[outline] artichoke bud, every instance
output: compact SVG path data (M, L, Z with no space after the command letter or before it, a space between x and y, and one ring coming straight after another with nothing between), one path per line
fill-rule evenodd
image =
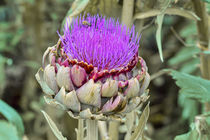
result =
M149 98L147 88L151 79L147 71L147 67L145 62L142 58L138 56L138 52L140 37L136 35L134 26L130 29L129 29L110 18L106 19L105 17L87 15L87 17L78 17L72 21L71 30L67 19L63 35L58 34L60 38L57 44L47 49L43 56L42 63L44 71L39 70L36 75L36 79L47 96L46 100L50 105L57 106L68 111L71 116L75 118L82 118L106 120L109 119L121 119L122 116L142 105ZM83 26L83 20L87 20L92 25L88 26Z

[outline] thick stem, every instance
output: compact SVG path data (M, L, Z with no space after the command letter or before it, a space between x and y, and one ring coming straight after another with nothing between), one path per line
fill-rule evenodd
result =
M84 120L83 119L79 119L78 122L77 136L77 140L83 140L84 138Z
M97 120L92 120L88 119L86 120L87 130L87 140L98 140L98 131Z
M115 121L110 121L109 124L109 136L111 140L118 140L119 136L118 130L119 128L120 123Z
M112 0L104 0L104 4L105 12L107 16L112 16L113 15L112 10L113 6L112 8L113 4L112 6Z
M201 0L192 0L193 6L194 6L195 14L202 20L198 21L197 22L197 26L199 41L200 45L201 45L206 48L208 48L209 32L208 17L208 13L207 15L206 9L205 2L204 2Z
M130 140L131 139L132 131L134 130L134 126L136 119L136 115L135 111L133 111L129 113L126 115L126 120L125 124L127 128L127 133L126 131L125 139L123 140Z
M208 45L209 41L209 26L208 15L206 11L206 9L205 2L204 2L200 0L192 0L193 6L194 6L195 14L199 16L201 20L199 21L197 21L197 27L199 42L198 41L199 46L198 47L203 51L209 50L210 45L209 47ZM208 54L201 54L200 58L201 62L201 67L200 67L202 75L202 77L206 79L210 79L210 55ZM210 103L205 103L206 111L210 111Z
M101 138L101 140L109 140L110 139L107 132L107 125L105 121L98 121L98 125Z
M122 18L121 20L122 24L126 25L129 29L132 26L133 22L134 5L134 3L136 1L132 0L123 0ZM119 136L118 132L119 124L120 126L119 122L110 122L109 125L109 134L110 138L114 140L118 140L118 134ZM127 120L126 121L127 123Z
M201 62L201 69L202 77L209 80L210 78L210 55L208 54L201 54L200 58ZM205 103L205 110L206 112L210 111L210 102L206 102L208 103Z
M122 15L122 24L126 25L129 29L133 23L133 18L134 4L134 0L123 0L123 4Z

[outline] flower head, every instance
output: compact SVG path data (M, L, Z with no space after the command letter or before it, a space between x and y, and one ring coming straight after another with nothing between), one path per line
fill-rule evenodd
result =
M107 19L105 17L101 17L99 15L95 16L90 16L81 18L81 17L74 19L71 25L69 25L69 21L67 19L66 25L64 29L64 37L60 36L63 46L65 52L70 59L75 59L79 62L83 61L90 65L91 63L94 67L98 67L98 71L105 70L109 70L113 69L118 70L122 68L127 66L129 62L133 60L138 51L140 37L135 34L134 25L130 30L125 26L121 25L118 20L115 23L115 20L111 18Z
M145 62L142 58L138 56L138 49L140 37L134 33L134 26L130 29L128 29L117 21L116 22L111 18L107 19L104 17L88 15L86 18L81 16L74 19L70 26L68 21L64 29L64 34L62 37L59 33L60 39L56 45L47 49L43 56L43 71L39 70L36 77L44 92L47 94L46 99L47 103L52 105L61 107L69 111L71 116L77 118L87 118L105 120L109 117L113 116L118 117L127 113L135 109L147 100L148 86L151 78L147 72L147 67Z

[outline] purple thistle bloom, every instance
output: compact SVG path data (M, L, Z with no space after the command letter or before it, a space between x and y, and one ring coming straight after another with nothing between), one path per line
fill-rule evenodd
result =
M64 28L64 38L59 35L63 45L63 49L70 59L75 59L79 62L83 61L89 64L91 64L95 67L97 67L99 71L104 70L109 70L113 69L117 70L128 65L134 58L138 51L140 37L136 34L135 36L135 30L134 25L131 29L127 29L126 26L121 25L118 20L116 22L114 19L110 18L107 19L98 15L96 16L89 16L85 17L80 17L74 18L69 28L69 23L68 19Z
M107 18L99 16L81 16L73 19L71 25L68 19L64 29L64 35L62 36L58 33L60 38L56 45L49 47L44 53L42 63L43 67L36 73L36 78L43 90L47 94L46 98L49 104L66 109L72 117L77 118L98 119L103 120L119 118L120 119L127 113L128 113L142 105L147 99L147 88L150 81L150 77L147 71L148 70L145 61L138 54L138 49L140 37L135 34L134 26L130 29L111 18Z

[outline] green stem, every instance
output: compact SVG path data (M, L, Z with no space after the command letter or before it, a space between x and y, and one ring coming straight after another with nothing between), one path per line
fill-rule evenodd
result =
M87 130L87 140L98 140L98 131L97 120L92 120L88 119L86 120Z
M206 9L205 2L204 2L201 0L192 0L192 3L194 7L195 13L200 19L201 20L197 21L197 27L199 42L199 44L206 48L208 48L209 32L208 16L207 11L206 13Z
M129 28L132 26L133 22L133 18L134 4L134 0L123 0L123 4L122 15L122 23L128 27Z
M109 123L109 136L111 140L118 140L119 136L119 132L118 131L120 123L119 122L111 121Z
M98 121L98 125L101 139L104 140L110 140L110 139L108 135L107 128L106 121Z
M83 119L79 119L78 122L77 136L77 140L83 140L84 138L84 120Z
M192 0L192 3L194 7L195 13L195 14L199 16L201 20L199 21L197 21L197 27L199 42L198 41L199 47L203 51L209 50L210 45L208 46L210 40L209 39L209 26L208 15L206 11L206 9L205 2L204 2L200 0ZM210 55L208 54L201 54L200 57L201 63L201 67L200 67L202 75L202 77L209 80L210 78ZM210 111L210 103L205 103L205 109L206 111Z
M127 114L126 115L126 120L125 124L127 128L127 131L125 136L125 140L130 140L131 138L132 133L136 119L136 115L134 109L133 111Z

